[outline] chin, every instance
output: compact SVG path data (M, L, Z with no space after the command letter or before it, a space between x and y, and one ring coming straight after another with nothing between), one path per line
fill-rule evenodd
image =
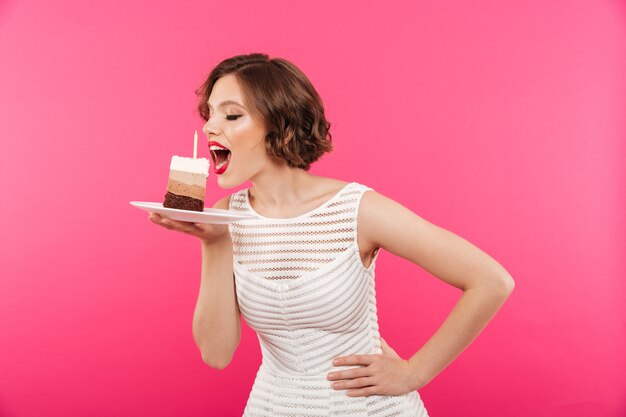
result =
M216 175L217 177L217 184L220 188L225 189L229 189L234 188L244 183L245 179L244 180L240 180L228 177L223 174L221 175Z

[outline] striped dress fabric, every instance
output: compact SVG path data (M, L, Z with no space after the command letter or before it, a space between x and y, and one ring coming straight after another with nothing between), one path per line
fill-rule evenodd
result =
M345 390L334 390L326 377L329 372L351 368L332 366L332 360L339 356L382 352L377 318L374 279L375 261L367 268L362 263L357 243L357 216L361 197L369 188L357 183L349 183L323 205L298 217L279 219L261 216L251 207L247 188L235 193L230 198L230 210L253 214L255 218L232 223L229 227L233 242L233 262L237 297L241 313L248 324L257 333L263 357L244 411L243 417L341 416L370 417L427 417L427 412L417 391L399 396L348 397Z

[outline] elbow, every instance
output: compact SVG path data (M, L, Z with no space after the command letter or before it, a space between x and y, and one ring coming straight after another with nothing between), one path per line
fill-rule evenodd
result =
M462 288L463 291L467 290L474 289L486 292L496 297L506 299L514 289L515 283L512 277L508 274L485 274L476 282L471 285Z
M200 336L200 332L194 331L194 340L203 362L210 367L217 370L223 370L230 364L240 340L240 333L238 329L238 332L233 339L222 337L214 337Z
M219 346L209 345L204 345L199 348L202 360L205 364L214 369L219 370L225 369L230 363L234 355L237 345L229 347L223 345Z
M486 275L489 278L486 285L491 286L493 290L503 297L506 298L511 294L515 286L515 282L513 278L509 272L502 266L496 262Z
M497 285L501 294L506 298L511 294L515 286L515 282L513 278L509 275L508 274L503 276L498 279L498 283Z
M226 368L230 363L232 359L232 355L227 356L223 356L212 354L205 352L201 352L201 356L204 363L210 367L217 370L222 370Z
M509 293L511 293L513 290L515 286L515 282L512 276L508 275L506 278L506 285Z

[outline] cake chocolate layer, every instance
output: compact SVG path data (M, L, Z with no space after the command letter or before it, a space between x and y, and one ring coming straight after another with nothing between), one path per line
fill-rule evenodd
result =
M165 196L165 200L162 207L171 208L185 210L197 211L202 212L204 208L204 201L202 200L192 198L187 196L174 194L168 191Z

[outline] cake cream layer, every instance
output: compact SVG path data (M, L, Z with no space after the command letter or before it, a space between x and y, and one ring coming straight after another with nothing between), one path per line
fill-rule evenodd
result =
M171 160L170 169L172 171L181 171L199 174L203 174L206 176L208 175L209 161L205 158L195 158L182 157L174 155Z
M174 194L181 196L186 196L204 201L206 189L204 185L200 186L178 181L174 180L170 178L168 181L167 191Z
M201 187L205 188L206 186L207 175L205 174L186 172L175 170L171 170L169 176L169 180L178 181L176 182L184 183Z

